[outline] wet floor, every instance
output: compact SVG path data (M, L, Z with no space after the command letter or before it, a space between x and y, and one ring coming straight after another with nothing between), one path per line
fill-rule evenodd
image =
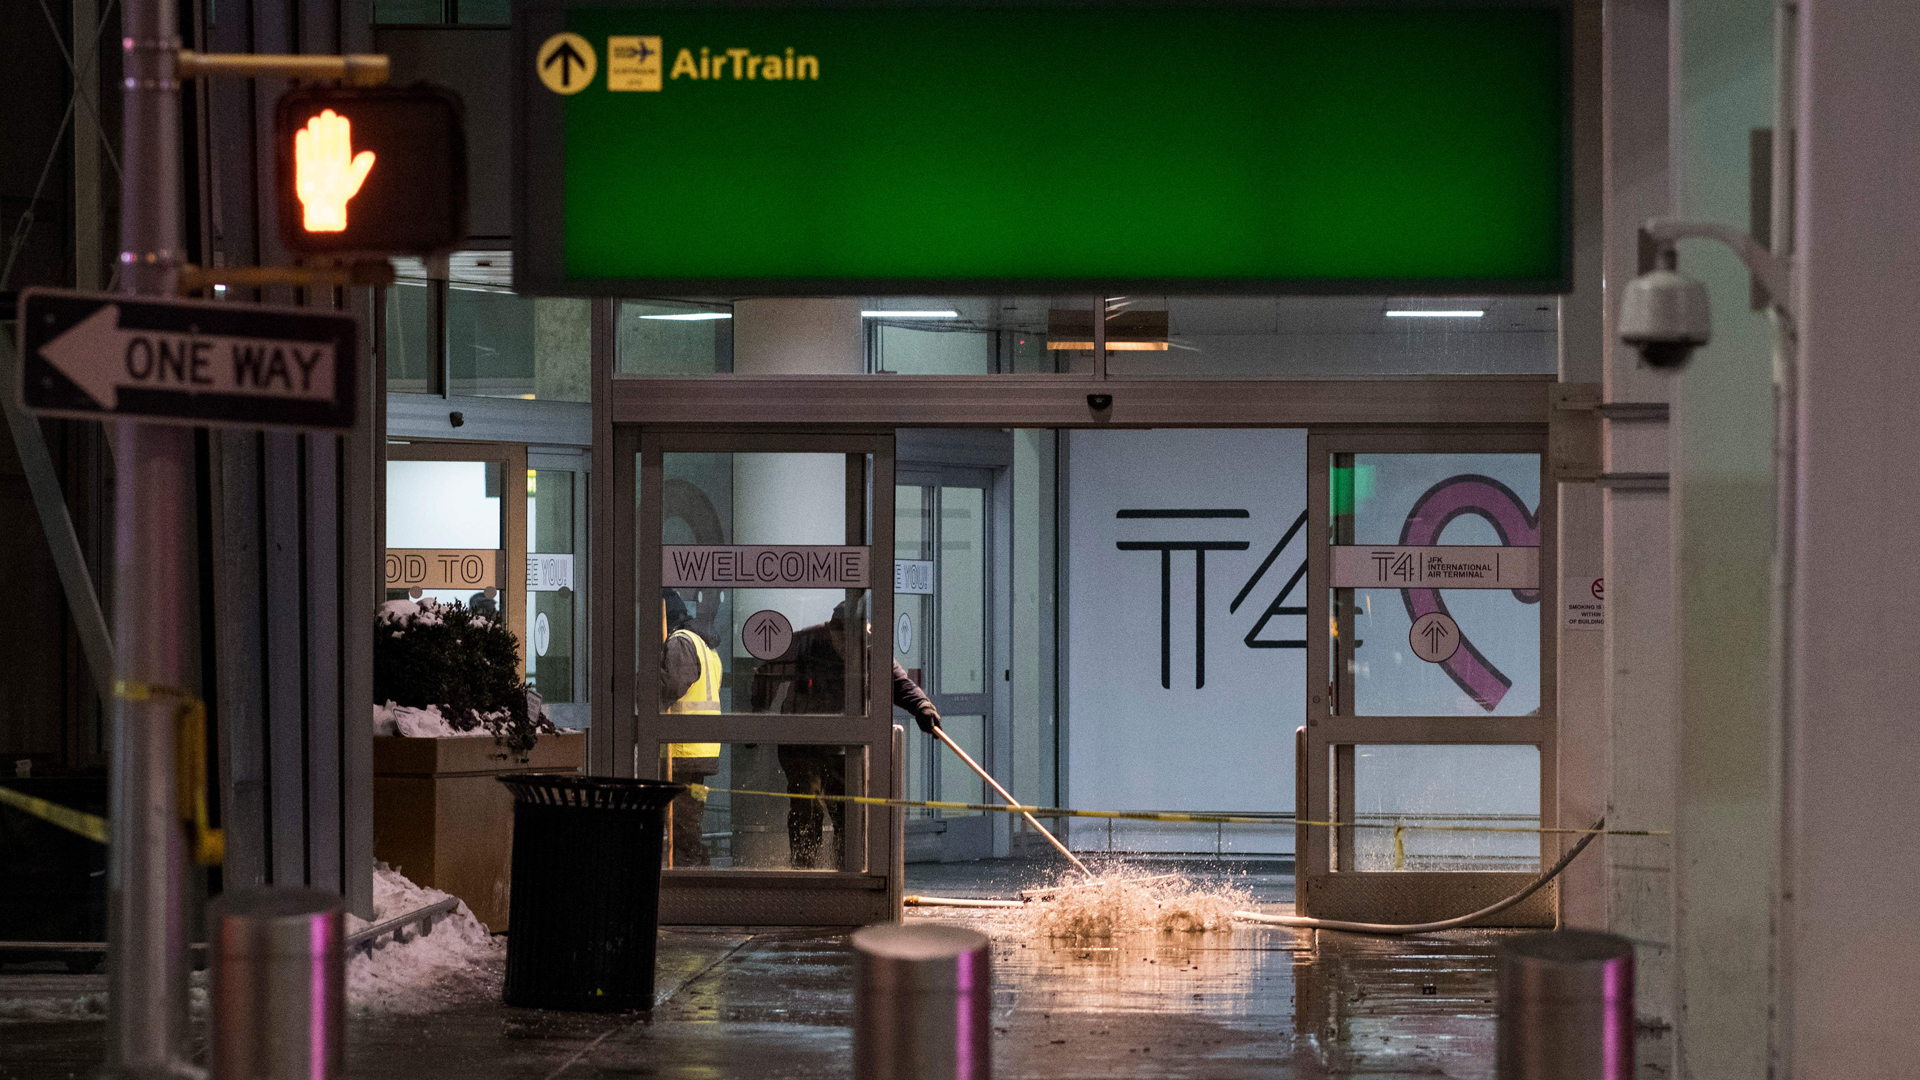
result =
M1500 931L1468 931L1400 940L1244 926L1227 933L1130 935L1094 943L1055 943L1028 935L1018 914L922 908L909 916L974 925L993 938L995 1077L1056 1080L1164 1077L1227 1080L1256 1077L1479 1078L1493 1076L1493 967ZM844 931L667 929L661 941L657 1007L650 1016L569 1014L506 1008L489 981L427 1016L356 1016L349 1027L348 1076L367 1080L664 1078L772 1080L850 1076L852 958ZM54 1019L0 1020L0 1078L84 1076L99 1062L104 1025L97 1020ZM943 895L1007 895L1039 880L1030 864L998 863L915 869L909 891ZM0 997L97 992L100 977L0 973ZM1261 906L1290 911L1291 880L1239 867L1212 870L1255 895Z

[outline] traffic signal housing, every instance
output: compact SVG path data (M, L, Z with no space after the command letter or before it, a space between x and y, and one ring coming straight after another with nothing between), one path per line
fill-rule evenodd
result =
M421 84L409 87L313 88L292 90L281 96L276 109L279 220L282 245L295 254L335 256L399 254L426 255L450 249L465 239L467 228L467 181L463 107L457 95L444 89Z

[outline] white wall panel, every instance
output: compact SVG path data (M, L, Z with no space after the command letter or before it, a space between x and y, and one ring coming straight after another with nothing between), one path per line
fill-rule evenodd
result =
M1132 430L1071 432L1066 477L1068 512L1063 545L1067 578L1066 796L1075 808L1110 809L1287 811L1293 809L1293 732L1304 722L1305 652L1303 647L1257 647L1248 643L1304 640L1304 615L1277 615L1252 635L1270 605L1305 606L1304 580L1283 600L1279 596L1305 558L1306 530L1301 528L1256 579L1256 571L1306 511L1306 434L1304 430ZM1126 849L1253 853L1291 852L1291 829L1168 827L1116 822L1112 846ZM1195 543L1245 545L1205 551L1203 581L1194 550L1124 549L1119 545ZM1107 847L1107 826L1081 822L1071 831L1078 847ZM1122 511L1234 511L1233 517L1120 517Z

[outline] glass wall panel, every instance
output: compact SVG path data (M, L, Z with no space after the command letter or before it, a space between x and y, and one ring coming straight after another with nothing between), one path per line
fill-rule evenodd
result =
M1499 828L1536 829L1540 826L1539 748L1528 745L1355 745L1354 791L1356 823L1367 827L1354 830L1355 871L1538 871L1540 844L1537 833L1490 831ZM1399 848L1396 855L1395 826L1401 826Z
M511 21L511 0L374 0L373 21L375 25L417 25L455 23L474 25L507 26Z
M387 495L384 546L390 549L457 549L502 550L502 466L495 462L390 460L387 464ZM463 590L425 590L421 596L443 602L459 601L478 610L498 611L494 600L483 593Z
M567 470L528 470L528 550L530 568L553 562L552 572L543 567L536 578L530 574L524 651L527 680L549 705L574 702L574 672L576 649L574 630L576 594L574 586L558 584L563 577L570 582L575 543L574 473ZM564 556L566 573L560 574L561 565L554 559L541 560L540 556Z
M958 756L942 747L939 757L939 797L941 801L981 804L988 802L986 786L979 776L966 766ZM949 737L976 761L988 760L986 746L984 716L944 716L942 727ZM940 812L942 817L978 816L984 811L947 809Z
M865 786L865 748L857 746L752 743L704 744L715 756L661 758L661 773L681 782L701 783L712 788L811 796L804 798L711 791L703 801L692 794L680 796L671 806L666 866L753 870L834 870L858 872L866 870L863 845L848 842L852 834L887 820L849 802L816 797L859 794Z
M1554 374L1558 369L1558 298L1552 297L1395 298L1391 297L1120 296L1103 298L1108 372L1118 378L1328 378L1454 374L1510 376ZM1094 369L1092 297L1015 297L948 296L863 298L867 351L865 370L873 374L952 375L1089 373ZM691 298L623 302L618 374L642 377L713 374L732 371L729 303Z
M511 0L454 0L455 21L462 24L491 25L503 26L511 24Z
M437 24L447 21L446 0L375 0L373 7L373 22L377 25L404 25Z
M1011 373L1053 373L1065 369L1065 362L1048 349L1049 311L1076 301L1034 297L891 297L866 299L863 312L868 342L867 370L872 373L920 375L981 375Z
M669 585L657 602L643 600L636 614L640 632L657 634L664 611L685 608L687 624L718 652L722 667L721 712L766 714L857 715L864 712L866 641L848 641L848 628L865 626L868 590L776 587L722 588ZM663 455L661 543L675 580L708 579L709 547L731 545L844 545L847 541L846 481L849 455L828 453L669 453ZM787 648L769 657L771 638L756 616L771 613L791 635ZM747 641L750 623L757 641Z
M943 486L938 489L939 497L941 558L937 593L941 652L938 668L938 691L943 694L971 694L984 692L987 636L986 608L987 562L986 527L986 491L979 487Z
M1013 432L1011 559L1012 565L1011 662L1013 773L1008 789L1023 803L1058 806L1056 775L1058 733L1055 684L1057 668L1055 629L1058 624L1056 580L1057 521L1057 432L1043 429L1018 429Z
M591 353L591 303L583 299L523 297L511 290L511 252L462 252L451 257L447 301L447 365L452 394L582 402L589 400Z
M427 279L424 263L417 259L395 259L396 282L385 290L384 341L388 391L403 393L439 393L441 374L433 323L433 286Z
M893 642L894 657L918 686L926 684L931 640L930 595L922 591L901 591L901 585L917 590L923 587L917 571L912 582L895 581ZM933 488L906 483L895 487L895 559L910 562L932 562L931 526L934 501ZM926 762L939 756L930 739L905 720L907 724L904 765L908 800L931 799L933 790ZM933 817L930 809L918 808L907 811L911 817Z
M950 374L981 375L995 373L996 334L992 331L967 328L938 328L928 325L906 325L898 323L883 323L870 327L873 368L876 372L906 374Z
M1144 339L1151 340L1155 312L1166 339L1165 348L1116 348L1108 357L1108 372L1115 377L1338 377L1451 374L1506 375L1550 375L1558 371L1558 298L1525 296L1492 298L1292 297L1122 297L1135 303L1110 315L1110 327L1124 319L1140 318Z
M1338 713L1359 716L1536 715L1541 703L1539 590L1531 589L1469 588L1333 589L1332 594L1334 648L1330 650ZM1396 547L1471 546L1515 548L1514 557L1538 559L1541 462L1537 454L1393 454L1340 454L1332 466L1330 496L1335 545ZM1447 647L1436 652L1432 642L1414 640L1415 621Z
M733 367L731 304L703 303L662 300L621 300L616 323L616 370L618 374L650 377L711 374L731 372Z

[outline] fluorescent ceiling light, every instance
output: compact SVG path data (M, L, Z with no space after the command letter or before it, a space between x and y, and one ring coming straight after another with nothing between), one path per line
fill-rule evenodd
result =
M669 321L704 321L731 320L734 316L728 312L684 312L667 314L650 314L640 315L639 318L646 320Z
M1447 309L1443 310L1413 309L1384 311L1385 317L1422 318L1482 318L1486 312L1482 309Z
M956 310L866 310L861 313L863 317L870 318L933 319L951 319L960 317Z
M1166 341L1110 340L1105 345L1107 352L1152 351L1167 351L1170 344ZM1048 339L1047 348L1052 351L1092 351L1095 347L1095 343L1089 340Z

